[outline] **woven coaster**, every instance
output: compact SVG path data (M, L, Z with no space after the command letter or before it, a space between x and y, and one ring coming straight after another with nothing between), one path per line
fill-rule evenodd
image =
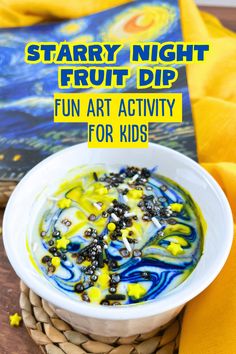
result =
M20 305L22 312L23 321L29 333L32 338L40 348L44 354L84 354L88 353L107 354L174 354L178 354L179 338L181 323L182 313L168 324L153 331L142 335L138 335L126 338L116 337L104 337L92 335L85 335L75 330L57 316L51 309L46 301L42 299L37 295L22 282L21 283Z

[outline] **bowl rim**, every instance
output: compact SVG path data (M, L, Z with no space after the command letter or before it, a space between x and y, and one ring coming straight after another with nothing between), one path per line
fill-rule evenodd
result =
M80 143L64 149L44 159L29 171L18 184L12 194L7 204L3 219L3 240L5 249L9 260L13 268L17 274L34 292L53 305L73 313L87 317L98 318L98 319L123 320L136 319L146 317L151 317L174 309L182 306L187 302L196 296L209 286L221 270L226 261L230 251L233 239L233 216L227 199L222 189L212 176L202 167L196 162L185 155L170 148L154 143L149 143L149 147L160 150L166 151L172 153L175 157L183 159L187 162L189 166L198 171L207 182L212 186L215 193L224 207L226 223L225 228L225 233L227 241L222 248L221 257L217 265L213 269L209 267L208 275L199 281L195 281L190 287L184 287L172 294L171 293L157 301L153 301L135 305L127 305L116 307L110 307L78 301L67 296L52 286L47 286L47 284L41 283L35 278L32 272L27 271L21 266L21 262L16 261L13 256L11 250L8 240L8 236L10 232L9 227L11 220L11 214L18 196L18 191L25 186L33 173L37 172L44 164L48 164L53 159L61 155L70 150L74 150L82 148L85 144L87 148L87 143ZM124 149L114 149L118 151Z

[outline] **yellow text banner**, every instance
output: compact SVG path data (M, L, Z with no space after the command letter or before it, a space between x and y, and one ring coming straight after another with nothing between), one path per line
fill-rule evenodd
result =
M176 93L95 93L54 93L54 122L65 123L82 123L105 124L108 122L111 124L123 123L130 124L143 124L159 122L166 123L182 123L182 93Z

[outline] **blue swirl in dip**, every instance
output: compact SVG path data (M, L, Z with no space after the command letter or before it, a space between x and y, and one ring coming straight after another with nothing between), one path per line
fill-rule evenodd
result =
M145 168L129 167L122 168L111 173L103 166L96 165L85 169L75 178L62 184L54 194L46 200L37 225L37 234L31 249L31 256L45 276L51 283L67 295L79 300L106 305L122 305L133 304L153 300L168 293L185 280L196 266L202 254L204 237L204 220L198 207L189 194L173 181L156 173L155 169L149 170Z

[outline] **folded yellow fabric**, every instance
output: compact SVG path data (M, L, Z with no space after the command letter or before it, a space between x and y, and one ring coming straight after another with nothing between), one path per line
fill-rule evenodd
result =
M216 18L206 13L200 13L192 0L180 0L180 4L184 39L188 41L211 42L212 48L212 53L205 64L188 65L187 72L195 126L199 161L215 178L219 182L229 199L236 223L236 119L236 34L224 28ZM233 278L236 271L236 243L234 243L230 256L223 270L210 287L188 304L183 321L183 326L180 343L180 354L236 354L236 283ZM0 26L4 27L28 25L48 21L77 17L100 11L112 6L128 2L130 0L88 0L84 1L72 0L63 1L53 0L2 0L0 6Z
M83 1L75 0L68 0L66 1L56 0L0 0L0 27L12 27L32 25L38 23L56 20L76 18L101 11L131 1L129 0L87 0Z
M193 40L199 41L203 40L210 41L213 49L213 53L204 65L189 65L187 69L188 79L196 132L198 154L199 160L220 184L225 192L231 205L235 223L236 221L236 147L236 119L236 35L223 27L213 16L197 11L194 3L190 0L181 2L183 34L186 41ZM187 305L183 323L180 344L180 354L236 354L236 283L233 278L236 270L236 245L235 240L230 256L223 270L214 282L201 294ZM188 2L188 11L185 9Z

